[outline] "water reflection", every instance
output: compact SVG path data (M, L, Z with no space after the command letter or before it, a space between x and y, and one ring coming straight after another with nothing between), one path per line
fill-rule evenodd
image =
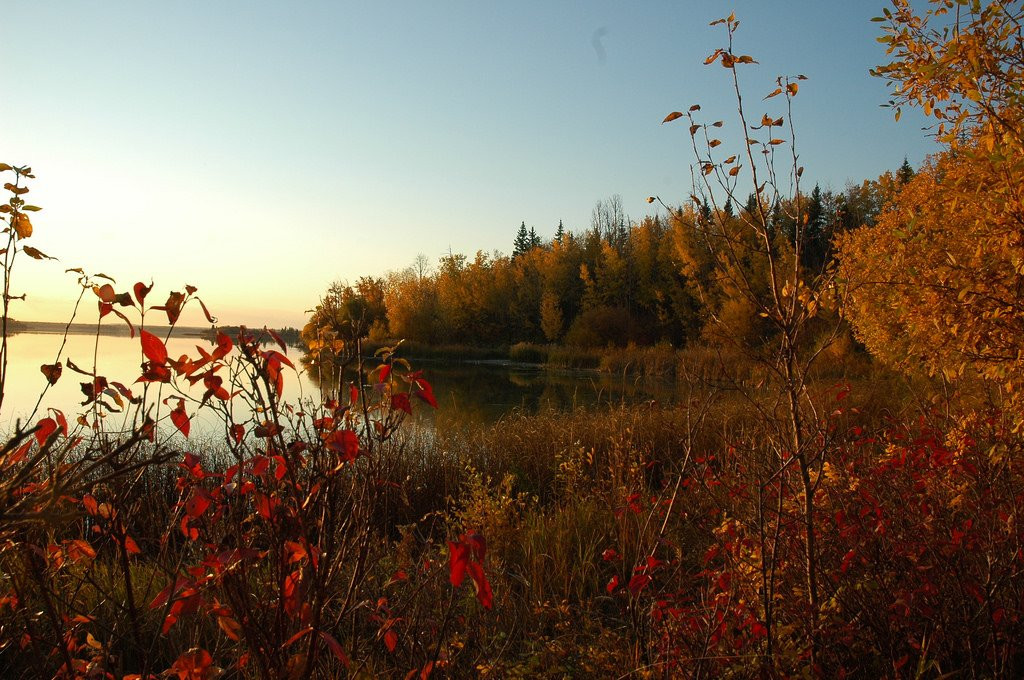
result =
M545 409L565 410L609 404L638 403L653 399L664 402L675 399L672 383L616 377L594 372L549 371L517 365L487 364L449 364L432 361L413 361L414 365L433 386L440 409L420 408L415 411L423 423L440 425L453 422L488 423L515 409L529 413ZM46 381L39 368L42 363L53 363L61 340L59 335L24 333L10 339L10 363L1 425L8 428L16 418L24 419L33 406ZM132 387L140 373L141 353L139 339L102 336L97 348L95 336L71 335L61 359L71 358L78 365L91 371L94 348L96 352L98 373ZM46 392L41 412L50 407L61 409L70 417L82 411L79 375L66 370L61 380ZM289 353L300 372L286 375L285 399L294 403L300 398L318 398L321 393L315 369L299 363L296 351L292 348ZM166 345L171 356L196 355L195 345L207 343L202 338L172 338ZM219 429L220 424L215 414L197 414L192 429ZM355 380L355 374L353 370L345 376L346 381ZM196 396L203 392L199 386Z

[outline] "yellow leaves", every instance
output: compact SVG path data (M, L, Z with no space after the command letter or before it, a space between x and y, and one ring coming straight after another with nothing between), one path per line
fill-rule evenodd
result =
M790 96L795 96L797 93L799 88L797 83L793 82L789 82L786 87L787 93Z
M738 175L742 166L735 166L729 170L728 174L730 177L734 177Z
M987 147L982 139L972 147L965 146L922 168L907 185L896 188L875 226L858 230L843 238L840 248L840 277L850 282L853 299L847 309L858 338L877 356L893 364L958 380L965 375L981 376L1016 386L1024 382L1024 362L1016 353L1020 335L1010 329L1020 327L1024 314L1006 300L1016 300L1020 265L1024 263L1024 246L1020 242L1018 220L1024 206L1016 188L1024 184L1024 169L994 163L981 151Z
M28 238L33 234L33 226L28 216L23 213L17 213L12 220L12 226L19 238L23 239Z
M685 115L681 112L677 111L673 111L664 118L662 124L673 121Z

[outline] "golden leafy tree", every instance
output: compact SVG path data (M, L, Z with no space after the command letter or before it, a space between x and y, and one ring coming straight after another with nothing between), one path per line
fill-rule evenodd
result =
M884 41L893 60L874 71L891 82L897 118L902 106L917 106L937 121L935 134L947 147L892 198L875 226L851 233L841 243L842 273L853 295L848 311L859 337L876 354L906 368L918 366L953 377L970 373L996 380L1011 392L1018 389L1024 366L1020 341L1024 327L1021 287L1024 282L1024 96L1024 40L1022 34L1024 3L932 0L925 12L915 12L905 0L893 0L893 10L876 19L885 23Z
M856 230L841 240L841 275L851 286L852 298L847 310L857 335L873 354L903 368L925 367L931 373L941 372L951 379L970 371L1005 383L1012 389L1023 371L1021 339L1024 335L1024 301L1020 298L1024 276L1024 210L1021 193L1022 176L1009 183L1007 168L979 161L979 154L950 151L928 162L897 195L873 227Z

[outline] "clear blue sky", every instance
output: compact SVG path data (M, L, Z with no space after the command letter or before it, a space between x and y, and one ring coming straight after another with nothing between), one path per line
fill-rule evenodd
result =
M191 282L225 323L299 325L328 282L403 268L422 252L434 260L445 252L509 251L520 221L549 237L561 218L569 229L587 228L595 201L618 193L634 219L650 211L643 199L652 193L677 203L690 192L686 126L659 125L666 113L700 102L709 116L727 120L722 138L737 140L726 69L702 66L703 58L724 42L724 31L707 23L734 10L741 21L736 47L761 61L741 72L755 114L778 73L806 74L794 112L805 179L837 189L899 166L905 155L915 165L934 149L914 114L895 124L885 108L886 87L866 71L885 59L874 17L884 1L690 2L337 2L36 0L5 5L0 37L5 48L0 161L31 164L38 175L32 197L40 206L33 245L60 258L60 263L23 263L16 287L31 298L16 317L61 319L70 309L75 283L62 269L77 266L117 277L120 289L153 277L160 293Z

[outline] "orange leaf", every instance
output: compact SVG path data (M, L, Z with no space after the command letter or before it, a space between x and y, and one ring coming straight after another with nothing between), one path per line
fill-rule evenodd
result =
M233 618L226 616L220 616L217 621L220 628L229 638L236 641L240 641L242 629L240 624Z
M129 536L125 536L125 542L124 540L125 549L128 554L138 554L142 552L139 547L133 538Z
M25 239L31 236L33 232L33 227L28 216L23 213L18 213L13 220L13 226L19 238Z
M684 114L678 111L674 111L667 115L662 122L662 124L673 121L683 116Z

